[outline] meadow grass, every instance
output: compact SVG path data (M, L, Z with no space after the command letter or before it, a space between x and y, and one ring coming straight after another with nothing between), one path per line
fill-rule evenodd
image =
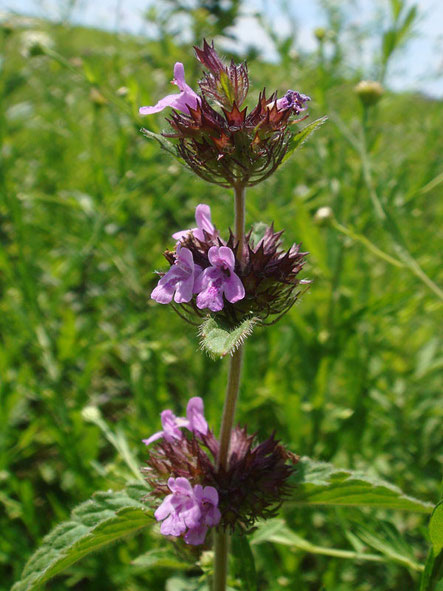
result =
M203 396L209 423L217 427L223 401L227 364L202 355L195 329L185 326L172 310L148 300L156 279L153 270L165 268L162 251L173 244L171 233L192 225L195 205L208 202L219 229L233 224L232 194L193 177L138 131L142 124L157 132L164 126L162 116L141 120L137 107L152 104L165 94L175 60L185 62L192 86L199 77L190 47L179 47L168 35L155 42L91 30L38 23L53 38L55 54L23 58L21 28L3 32L1 85L0 262L0 501L2 525L0 543L0 588L7 590L42 537L76 505L97 490L120 487L128 476L128 467L97 422L90 421L84 407L97 407L121 449L142 466L147 452L140 440L158 429L160 410L171 407L181 415L189 396ZM365 115L353 88L357 80L345 75L341 62L309 55L277 65L252 60L249 65L255 92L264 86L282 93L292 86L312 96L310 119L327 114L330 119L276 175L248 192L247 224L260 220L285 229L286 245L298 241L311 253L302 275L314 281L301 300L281 322L267 329L257 329L248 341L237 419L264 438L273 430L294 452L384 477L412 495L436 503L440 491L443 411L438 376L442 363L437 335L442 306L438 290L443 142L441 134L442 102L421 96L386 92L381 101ZM380 550L386 562L351 561L264 543L254 549L263 589L275 590L404 591L414 588L420 575L378 547L389 529L390 546L423 564L427 548L425 533L427 517L378 511L282 509L290 527L311 543L327 548ZM158 535L144 534L112 547L70 568L68 578L56 579L47 588L90 590L195 589L178 576L175 568L147 568L130 564L141 553L166 546ZM336 222L321 225L315 221L316 210L331 206Z

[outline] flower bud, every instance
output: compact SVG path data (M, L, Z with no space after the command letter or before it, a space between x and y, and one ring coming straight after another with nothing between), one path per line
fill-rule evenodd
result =
M383 87L379 82L373 81L363 80L356 85L354 90L359 97L361 101L364 106L372 106L376 104L380 99L384 91Z
M320 207L316 212L314 216L314 219L316 223L323 226L324 225L328 225L330 221L335 217L331 208L327 206L324 207Z
M51 37L43 31L26 31L21 36L21 53L23 57L28 58L43 55L49 50L53 48L54 43Z

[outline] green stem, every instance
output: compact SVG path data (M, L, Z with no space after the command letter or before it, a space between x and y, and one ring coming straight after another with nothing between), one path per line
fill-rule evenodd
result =
M245 222L245 188L242 184L234 187L235 207L235 217L234 221L235 237L238 242L237 258L241 264L244 254Z
M233 354L230 360L229 374L221 427L219 442L220 442L219 454L217 460L217 465L218 469L226 470L228 467L228 460L229 448L235 413L236 403L238 395L240 383L243 354L243 346L240 346Z
M217 463L218 470L228 470L229 450L237 400L239 391L243 358L243 344L231 356L229 369L228 380L219 439L220 445ZM226 591L229 544L229 533L220 528L215 531L214 538L214 570L213 591ZM235 204L235 217L234 222L235 238L238 242L237 257L241 265L244 253L245 229L245 186L234 186Z
M225 591L226 589L228 564L229 538L229 534L224 530L219 531L215 530L214 535L214 549L215 553L214 566L214 572L213 591Z

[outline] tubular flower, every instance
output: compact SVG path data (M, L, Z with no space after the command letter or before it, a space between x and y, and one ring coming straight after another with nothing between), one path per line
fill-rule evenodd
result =
M175 240L180 241L190 233L196 238L201 241L205 241L205 232L210 235L214 235L215 229L212 223L210 207L205 204L200 204L196 206L195 217L198 228L194 228L174 233L172 236Z
M204 487L197 485L193 488L189 480L183 477L179 477L175 479L171 477L168 481L168 487L172 493L165 498L154 514L157 521L162 521L161 530L162 535L169 535L177 537L183 535L185 542L192 545L198 545L203 543L209 526L216 526L220 520L220 512L217 507L218 503L218 492L211 486Z
M202 48L195 47L197 58L205 69L204 78L199 82L200 94L195 93L184 81L183 64L175 64L175 82L181 89L181 94L164 97L155 107L142 107L139 112L144 115L158 112L169 106L175 109L168 120L172 130L162 135L176 140L176 152L194 172L207 181L228 187L238 184L251 186L263 180L273 173L283 160L297 131L293 125L303 120L294 118L306 110L305 103L311 99L307 95L289 89L281 99L275 93L267 97L264 89L260 94L256 106L249 110L242 107L247 97L249 86L248 70L245 63L237 65L233 62L227 64L205 40Z
M141 440L147 445L161 438L169 442L176 440L180 440L184 437L179 427L186 427L188 430L197 435L201 434L206 435L208 431L208 425L204 416L204 405L203 400L199 397L193 397L188 402L186 414L186 418L180 417L176 417L171 410L167 409L161 412L161 421L163 430L155 433L147 439Z
M182 91L178 94L174 94L168 95L163 98L154 106L145 106L140 108L138 112L142 115L147 115L156 113L161 111L168 107L171 107L184 113L189 114L189 108L195 109L200 101L200 97L193 91L185 81L184 68L183 63L177 62L174 67L174 79L171 81Z
M151 450L144 473L152 491L149 496L163 500L155 513L156 520L163 521L161 531L164 535L183 536L186 543L196 545L204 542L208 527L220 526L226 529L243 531L253 525L257 519L274 516L291 489L289 479L294 470L299 457L287 450L272 436L261 443L257 443L255 434L248 434L246 428L236 427L232 433L227 469L217 468L216 461L219 450L219 443L209 428L205 434L192 432L180 440L162 438Z
M231 249L225 246L218 247L214 246L208 250L208 259L211 266L206 268L197 278L195 283L194 290L198 294L196 302L198 308L202 309L207 308L214 312L222 310L224 305L223 294L229 302L234 303L244 298L245 294L245 290L239 276L234 272L235 264L235 258Z
M157 286L151 293L151 298L159 303L164 304L170 303L174 297L175 302L179 303L188 302L192 300L195 274L200 272L201 268L194 264L192 254L190 250L179 246L176 250L175 261L168 272L161 278Z

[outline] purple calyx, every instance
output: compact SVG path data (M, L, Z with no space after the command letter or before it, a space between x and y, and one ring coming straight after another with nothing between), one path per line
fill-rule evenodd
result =
M201 100L197 94L185 81L184 67L182 63L177 62L174 67L174 78L171 83L177 85L181 92L178 94L172 94L164 97L154 106L144 106L139 109L139 113L142 115L150 115L161 111L168 107L170 107L186 114L190 113L189 108L195 109Z

